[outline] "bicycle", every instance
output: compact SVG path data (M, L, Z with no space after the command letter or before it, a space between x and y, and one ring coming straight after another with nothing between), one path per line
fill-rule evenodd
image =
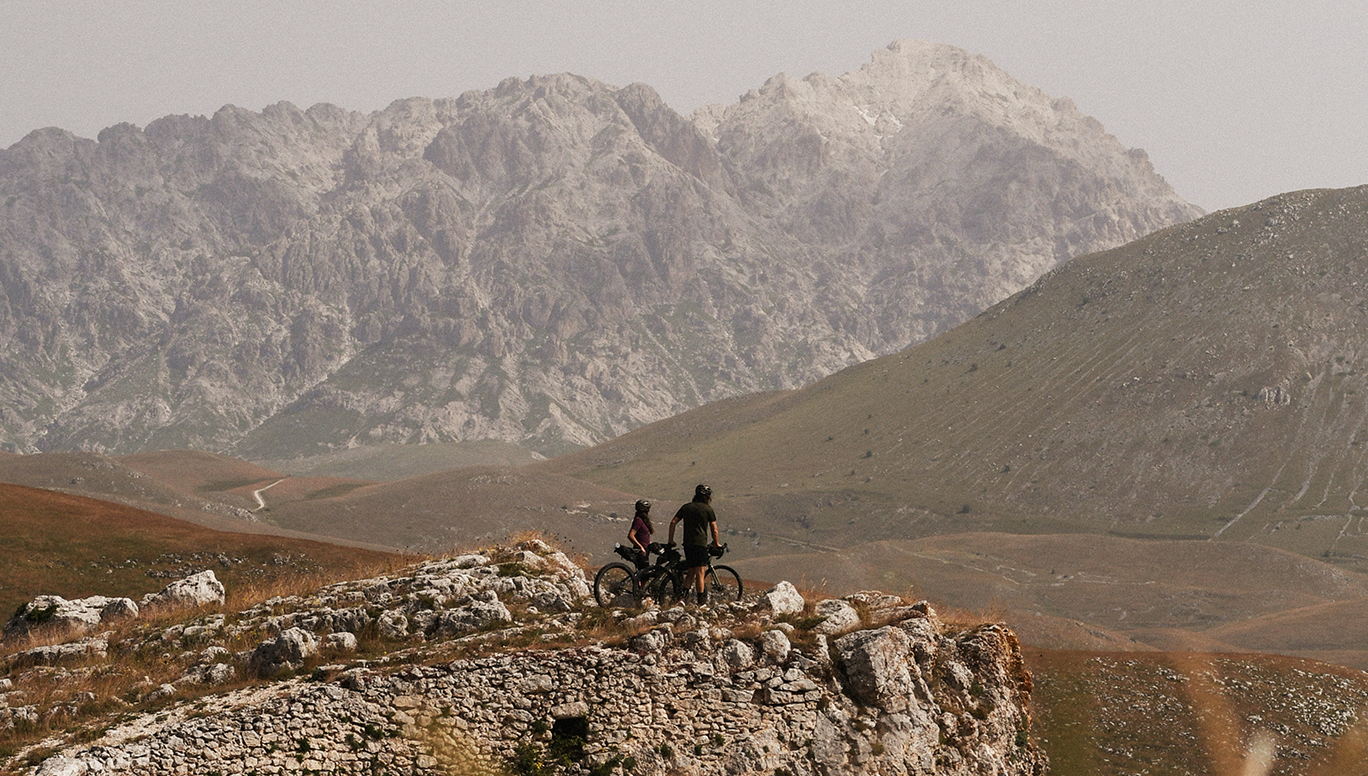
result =
M728 544L717 546L709 546L708 551L708 562L704 577L704 589L709 602L729 603L739 601L744 591L740 575L730 566L713 564L713 558L721 558L728 550ZM671 569L679 575L677 583L683 597L684 586L683 575L686 570L683 566L683 560L672 546L666 549L674 552L675 557Z
M648 554L658 554L656 563L634 571L625 563L613 562L600 569L595 578L594 595L600 606L616 606L637 607L648 595L664 606L683 600L685 592L684 559L678 547L654 542L648 546ZM716 547L710 547L705 575L705 590L710 601L726 603L739 601L743 594L743 585L739 574L729 566L712 564L712 558L719 558L729 550L727 544ZM613 550L625 559L635 561L636 555L631 549L617 544Z
M639 554L633 549L615 543L613 551L627 561L631 561L635 568L623 562L612 562L604 566L597 572L594 582L594 598L601 607L618 606L629 608L637 608L647 596L663 603L680 599L682 595L682 577L673 568L666 555L667 545L653 541L647 548L647 560L652 553L658 556L655 565L642 565L638 562Z

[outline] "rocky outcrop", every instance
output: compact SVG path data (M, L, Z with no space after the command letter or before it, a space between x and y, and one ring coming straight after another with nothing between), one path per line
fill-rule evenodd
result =
M3 634L6 639L21 638L38 629L79 634L128 619L135 619L144 613L197 607L225 603L225 591L212 570L206 570L169 584L159 592L145 595L139 605L125 597L92 596L69 601L57 595L41 595L21 607L5 625Z
M141 607L149 612L153 611L178 608L191 608L213 604L221 604L225 602L225 589L212 570L205 570L172 583L157 593L144 596L141 601Z
M139 616L139 607L130 599L122 597L112 598L97 595L70 601L56 595L40 595L21 607L5 624L3 634L6 639L20 638L37 629L52 629L80 634L94 629L103 624Z
M757 598L729 604L633 612L601 610L577 592L585 577L565 556L535 542L420 565L403 574L329 586L306 598L274 599L228 620L219 615L145 635L148 650L219 641L239 643L251 634L276 633L236 656L216 645L194 653L181 683L147 688L142 703L155 704L143 714L128 714L97 741L76 745L44 744L51 753L32 774L122 774L331 772L473 773L518 772L681 774L1038 774L1044 759L1029 737L1030 678L1013 635L999 626L951 627L928 606L874 593L853 595L841 603L862 613L857 623L825 635L813 628L820 615L775 616L768 603ZM196 681L201 693L230 678L233 665L274 668L275 681L211 697L214 714L199 713L208 697L167 703ZM480 612L497 602L511 621L492 614L477 630L448 635L440 625L446 612ZM383 612L401 613L410 624L407 637L376 642L374 629ZM532 602L539 591L559 590L571 603L570 611L547 611ZM326 643L342 633L367 639L366 659Z
M105 129L94 142L56 129L38 130L0 154L0 440L7 449L128 451L189 447L275 459L375 443L505 439L549 453L595 442L713 399L807 382L873 355L894 351L964 320L1075 254L1105 248L1197 214L1155 173L1141 151L1127 150L1072 105L1016 81L984 59L950 47L902 42L843 77L775 78L737 103L680 117L643 84L618 88L570 75L515 79L453 99L406 99L368 116L321 104L304 111L283 103L256 113L228 106L209 118L180 116Z

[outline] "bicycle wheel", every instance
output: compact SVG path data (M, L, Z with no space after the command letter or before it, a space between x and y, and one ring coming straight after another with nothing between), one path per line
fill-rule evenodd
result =
M667 607L682 599L683 591L683 581L681 577L665 569L654 570L651 577L644 581L645 594L655 599L658 606Z
M625 564L615 562L603 566L595 576L594 587L594 598L602 608L612 606L633 608L640 604L633 570Z
M705 578L705 588L711 602L721 602L726 603L739 601L743 593L742 581L738 573L728 566L722 565L708 567Z

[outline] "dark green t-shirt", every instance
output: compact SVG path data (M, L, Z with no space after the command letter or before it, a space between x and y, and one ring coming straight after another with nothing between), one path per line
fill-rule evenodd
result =
M710 544L711 538L709 524L716 521L715 512L709 504L697 501L692 501L681 506L676 515L683 523L682 543L687 546L706 546Z

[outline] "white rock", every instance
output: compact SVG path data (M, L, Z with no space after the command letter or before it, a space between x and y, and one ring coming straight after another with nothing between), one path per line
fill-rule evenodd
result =
M743 670L751 665L754 661L754 651L749 645L741 641L733 639L727 642L722 648L720 652L724 664L733 672Z
M34 773L34 776L80 776L91 772L86 761L70 759L62 756L56 756L45 760Z
M225 600L225 592L222 583L217 580L212 570L206 570L172 583L156 594L149 594L142 599L141 606L145 609L196 607L211 604L222 604Z
M802 613L807 603L793 585L787 581L781 581L770 590L763 595L762 600L766 603L776 616L783 616Z
M857 626L861 623L858 612L846 602L838 599L827 599L818 603L815 608L815 614L825 619L814 628L817 633L834 634Z
M761 637L761 649L766 662L773 663L783 663L788 657L791 646L791 642L782 630L775 629L764 632Z
M346 652L354 652L358 647L358 642L356 636L352 633L343 631L330 634L325 638L324 645L326 648Z

